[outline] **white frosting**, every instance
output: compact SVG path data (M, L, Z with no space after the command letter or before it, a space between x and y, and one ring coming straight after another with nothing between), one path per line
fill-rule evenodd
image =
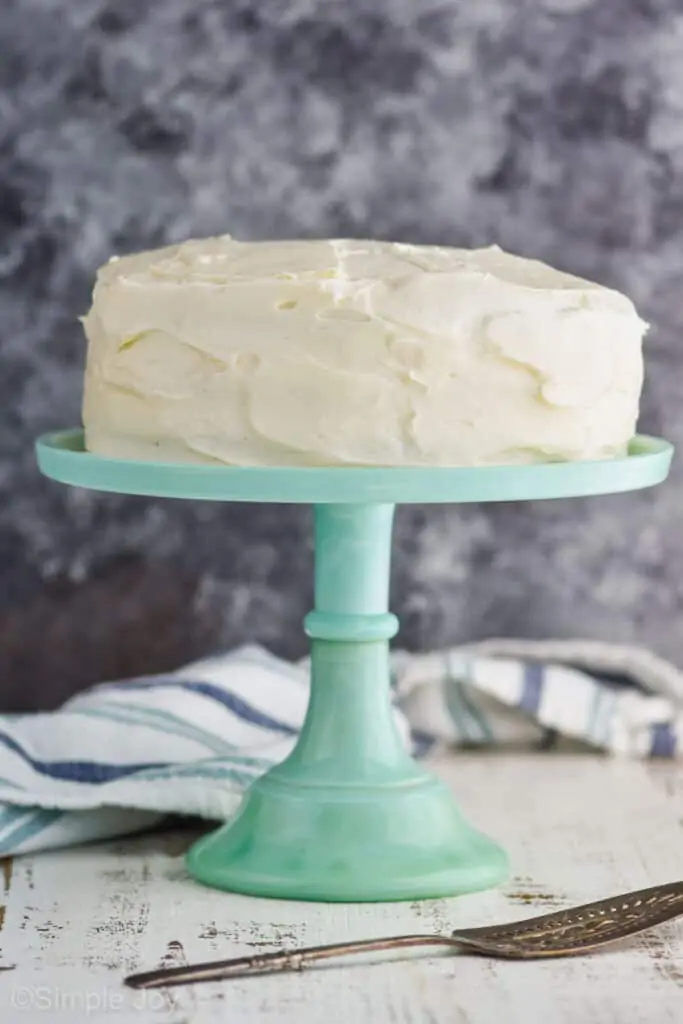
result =
M112 260L99 271L91 309L83 321L89 343L83 416L88 449L103 455L245 465L477 465L605 458L623 453L634 432L642 381L641 341L647 326L623 294L491 247L474 251L379 242L343 240L240 243L224 235Z

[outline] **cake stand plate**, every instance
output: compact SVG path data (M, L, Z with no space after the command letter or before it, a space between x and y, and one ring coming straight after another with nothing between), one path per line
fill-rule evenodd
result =
M637 436L627 457L610 461L475 468L250 468L181 464L104 458L84 451L82 431L68 431L41 438L36 447L42 473L66 484L115 492L191 499L314 504L315 531L315 606L304 622L311 644L311 693L304 725L293 753L253 784L232 820L194 845L186 858L189 871L198 880L213 887L261 896L332 901L370 901L411 899L460 894L497 885L507 874L507 857L498 845L465 822L448 788L411 759L396 729L390 701L389 642L398 629L397 619L387 611L392 518L395 503L522 501L625 491L656 485L667 477L673 449L665 440Z

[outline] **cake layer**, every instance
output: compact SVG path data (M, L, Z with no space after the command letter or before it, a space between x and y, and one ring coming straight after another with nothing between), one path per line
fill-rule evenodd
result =
M485 465L607 458L622 455L634 433L642 382L642 340L646 327L629 299L620 293L495 248L471 250L354 240L239 242L225 235L113 259L99 271L90 310L83 322L89 343L83 409L87 448L102 455L242 465Z

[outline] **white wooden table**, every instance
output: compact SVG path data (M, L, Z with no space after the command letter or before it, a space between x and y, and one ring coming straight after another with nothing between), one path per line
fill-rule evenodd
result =
M504 921L683 876L683 771L675 766L612 762L586 755L455 755L434 768L454 785L468 815L506 844L512 855L514 875L503 891L416 903L375 905L320 905L254 899L206 890L187 878L181 856L194 835L188 828L3 862L4 909L0 908L0 966L14 968L0 973L0 1022L8 1024L51 1021L186 1024L255 1022L367 1024L662 1024L683 1021L683 923L674 923L634 940L630 945L584 958L550 962L499 962L456 955L424 955L316 967L302 973L138 993L123 988L121 978L131 970L349 938L415 931L448 931L456 926Z

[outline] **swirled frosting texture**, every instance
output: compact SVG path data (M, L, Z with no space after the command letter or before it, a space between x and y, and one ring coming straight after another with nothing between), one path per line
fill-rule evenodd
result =
M622 454L634 432L642 382L642 340L646 327L625 295L495 248L471 250L354 240L239 242L226 235L114 259L100 269L84 327L89 342L84 397L86 447L102 455L242 465L482 465L606 458Z

